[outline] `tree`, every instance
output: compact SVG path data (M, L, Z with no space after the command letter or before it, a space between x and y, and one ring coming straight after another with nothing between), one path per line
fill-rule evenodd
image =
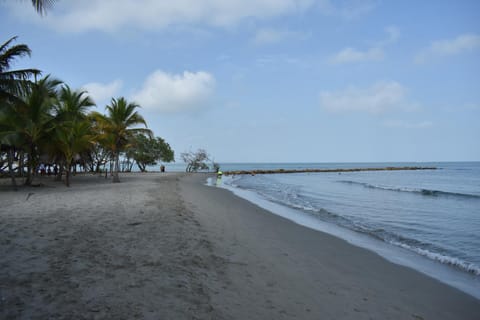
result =
M96 119L100 132L100 142L104 144L112 153L114 163L113 178L113 182L120 182L118 174L120 169L119 162L120 152L126 148L131 140L131 138L134 134L141 133L151 136L152 132L148 129L144 128L131 128L134 126L142 124L146 127L146 123L144 119L136 110L140 106L134 103L128 102L125 98L121 97L117 99L112 98L110 105L106 106L107 115L96 114Z
M91 98L86 91L72 90L68 85L64 85L61 89L58 96L58 100L54 107L56 115L56 119L59 121L76 121L85 120L87 116L87 112L90 107L95 106L94 102Z
M65 162L65 183L68 188L70 185L70 174L72 163L75 157L92 146L93 142L91 126L89 122L85 121L69 121L64 123L55 130L55 143L61 151Z
M7 154L8 167L14 189L16 189L15 173L13 167L13 161L14 155L17 150L19 140L12 127L12 119L16 114L16 106L22 102L20 97L30 84L29 77L40 74L40 70L33 69L10 70L11 64L15 59L30 55L31 51L26 44L11 45L18 37L12 37L0 46L0 149L5 150Z
M12 37L0 46L0 110L6 108L7 103L13 103L18 102L19 97L22 93L26 85L31 84L30 80L28 79L41 73L36 69L30 69L10 70L11 64L15 59L30 55L31 51L28 46L24 44L12 45L12 44L18 37Z
M132 158L137 164L141 172L145 172L147 166L152 165L156 165L158 161L166 162L170 162L174 160L174 152L171 148L169 144L163 139L159 137L154 138L141 134L137 134L132 137L132 139L130 143L130 147L127 152L127 157Z
M31 185L33 177L33 171L36 167L38 162L38 158L42 151L41 146L48 143L49 134L53 131L54 126L53 119L53 106L57 96L57 87L63 82L48 75L25 89L20 102L15 103L13 112L10 112L7 117L9 123L10 131L3 137L13 141L27 152L28 160L26 185Z
M181 156L182 160L187 164L186 172L196 172L199 170L205 170L209 169L209 167L206 162L210 160L209 157L208 153L203 149L199 149L195 152L190 151L182 153Z
M65 165L66 180L65 180L67 187L70 186L70 171L75 157L88 150L94 145L94 137L91 123L87 118L86 112L90 107L95 105L93 101L85 91L72 91L68 85L64 85L59 92L57 102L54 107L55 113L55 133L53 137L53 152L61 155L61 161Z

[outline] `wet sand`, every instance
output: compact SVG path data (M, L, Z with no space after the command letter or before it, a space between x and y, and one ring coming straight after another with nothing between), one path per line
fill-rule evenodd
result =
M137 174L121 175L122 183L116 184L91 175L73 177L71 189L45 179L43 187L23 188L16 192L1 188L0 196L0 318L5 319L335 319L479 319L480 301L413 270L390 263L372 252L354 246L338 238L302 227L262 209L224 190L203 185L206 179L204 174Z

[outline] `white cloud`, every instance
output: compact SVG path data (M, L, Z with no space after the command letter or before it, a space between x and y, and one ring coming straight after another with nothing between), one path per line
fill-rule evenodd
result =
M98 104L108 101L113 97L115 97L123 86L122 80L115 80L110 83L105 84L96 82L89 83L82 86L82 89L87 91L88 93L94 100Z
M330 61L333 64L339 64L359 62L374 61L382 60L384 57L384 53L383 49L376 47L370 49L366 51L360 51L349 47L342 50L333 56Z
M408 122L400 120L390 120L384 122L383 125L387 127L393 128L414 129L422 129L429 128L433 126L433 123L430 121L412 122Z
M394 26L390 26L384 29L387 34L387 38L377 43L373 46L366 50L359 50L354 48L348 47L343 49L339 52L332 56L329 61L332 64L359 63L359 62L378 61L383 60L385 56L384 47L388 45L392 44L396 42L400 36L400 32L398 28Z
M338 9L338 13L343 17L347 19L354 19L367 14L373 10L377 6L377 1L371 0L352 0L346 2L343 6Z
M286 55L280 54L278 55L264 55L259 57L255 59L255 64L259 67L275 67L289 65L295 65L293 66L304 68L309 66L310 62L306 59L299 58L293 57Z
M355 19L367 14L373 10L377 6L378 0L345 0L341 1L323 0L318 1L318 5L322 12L326 14L337 16L349 20Z
M385 28L385 32L388 34L388 38L384 43L386 44L391 43L395 43L400 37L400 30L395 26L390 26Z
M97 0L85 0L81 1L59 1L46 17L42 19L35 18L40 23L46 23L57 30L68 32L81 32L95 30L113 32L127 28L133 28L145 30L158 30L169 26L183 24L201 24L224 27L232 26L247 18L266 19L305 10L314 4L316 0L182 0ZM25 10L24 4L8 4L18 15L24 18L31 18L31 13L26 17L26 11L33 12L33 10Z
M253 40L254 44L270 44L279 42L288 36L288 32L271 29L262 29L257 31Z
M354 19L369 13L377 6L378 0L344 0L340 1L324 0L174 0L83 0L81 1L58 1L45 17L39 17L32 9L28 1L0 1L0 5L7 8L23 21L49 25L52 29L63 32L82 32L96 30L108 32L116 32L123 29L160 30L172 25L204 25L220 27L231 27L246 19L264 20L285 15L290 15L309 10L317 10L322 14L334 16L349 20Z
M469 51L480 49L480 35L474 34L466 34L458 36L454 39L441 40L432 42L430 46L420 52L415 58L415 63L424 63L433 58L437 57L454 55Z
M388 82L380 82L366 88L350 87L344 90L334 92L324 91L320 93L320 106L326 110L334 112L348 112L352 111L376 114L391 110L400 109L407 109L411 107L411 104L407 102L406 98L407 94L407 89L397 82L392 81Z
M148 77L140 90L133 95L133 100L145 108L164 112L172 112L196 109L206 105L214 92L215 84L215 80L214 76L206 72L200 71L195 73L186 71L182 74L170 74L160 70L157 70Z
M309 36L305 33L286 30L280 30L269 28L262 29L258 29L256 33L252 40L253 44L262 45L274 44L282 41L299 39L300 40L305 39Z
M387 38L379 43L380 44L377 45L381 47L384 46L397 42L400 37L400 30L398 27L394 26L389 26L385 28L385 33L387 34Z

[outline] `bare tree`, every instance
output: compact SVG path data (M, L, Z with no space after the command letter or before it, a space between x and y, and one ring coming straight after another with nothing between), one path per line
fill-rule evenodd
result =
M196 172L199 170L208 170L209 168L208 164L206 163L210 160L208 153L203 149L199 149L195 152L191 151L182 153L181 156L182 160L187 164L186 172Z

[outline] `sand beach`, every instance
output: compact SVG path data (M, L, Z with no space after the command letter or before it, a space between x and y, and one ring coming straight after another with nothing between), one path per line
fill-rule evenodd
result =
M228 190L205 186L207 174L161 173L132 173L121 175L121 183L113 184L104 178L90 175L79 175L73 178L71 189L46 177L41 179L42 186L23 188L15 192L3 184L0 188L0 318L5 319L417 319L478 319L480 315L480 300L411 269L390 263L376 254L329 235L294 224L234 195Z

